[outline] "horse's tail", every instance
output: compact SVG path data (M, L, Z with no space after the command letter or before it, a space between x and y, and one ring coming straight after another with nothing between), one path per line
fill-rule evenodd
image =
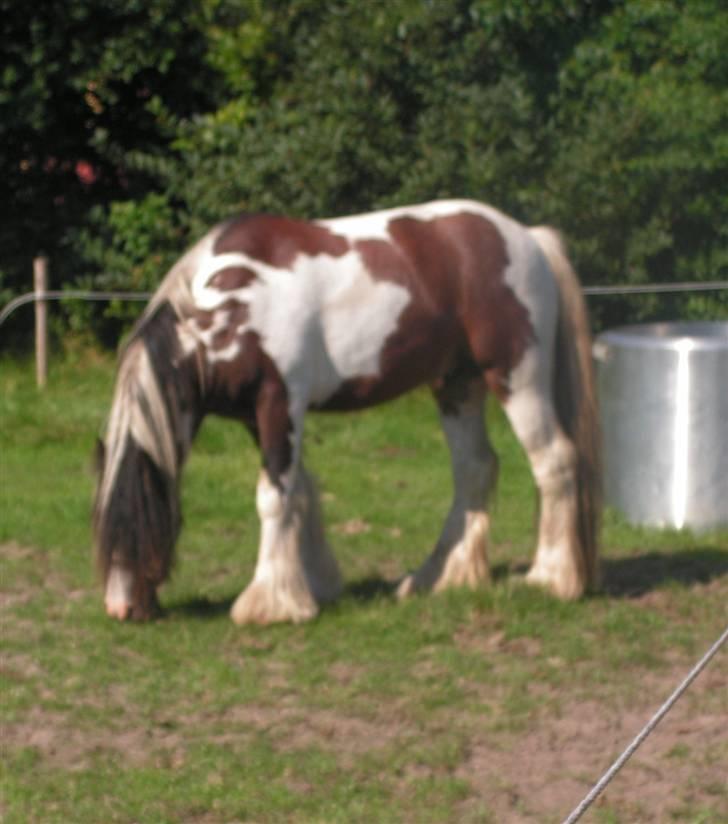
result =
M591 350L591 338L587 311L579 280L568 258L559 233L548 227L533 227L530 232L542 250L556 279L560 296L559 316L555 344L555 364L553 386L554 401L560 425L576 449L577 518L576 531L582 554L586 588L594 588L598 581L598 537L601 509L601 438Z

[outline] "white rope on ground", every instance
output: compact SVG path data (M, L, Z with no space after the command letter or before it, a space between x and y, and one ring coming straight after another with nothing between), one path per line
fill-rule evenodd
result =
M674 691L648 723L582 801L574 810L568 818L564 820L563 824L573 824L579 820L626 762L633 754L718 651L728 638L728 626L721 636L706 653Z

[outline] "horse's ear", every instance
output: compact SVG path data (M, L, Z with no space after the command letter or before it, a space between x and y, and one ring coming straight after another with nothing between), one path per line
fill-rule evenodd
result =
M104 443L99 437L96 440L94 456L94 466L97 473L102 474L105 466L106 450Z

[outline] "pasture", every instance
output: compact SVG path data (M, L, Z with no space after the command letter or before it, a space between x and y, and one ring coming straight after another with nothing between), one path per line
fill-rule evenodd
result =
M728 617L728 531L697 536L632 528L608 511L603 522L603 590L578 603L561 603L518 582L533 550L535 494L523 455L496 405L490 408L489 430L502 462L490 551L492 587L395 601L391 585L421 563L437 536L451 497L448 458L433 403L424 391L364 414L309 417L306 458L319 479L329 536L346 581L345 595L312 623L258 628L233 626L227 610L253 571L257 541L254 495L258 456L243 427L211 418L205 423L184 472L184 524L174 578L161 592L164 617L147 625L121 624L107 619L91 560L89 519L94 483L91 453L110 404L114 363L107 357L81 351L53 364L47 392L37 393L31 364L0 363L0 574L2 761L0 817L9 824L24 822L559 822L569 813L724 628ZM724 648L582 820L594 822L715 822L727 820L728 652Z

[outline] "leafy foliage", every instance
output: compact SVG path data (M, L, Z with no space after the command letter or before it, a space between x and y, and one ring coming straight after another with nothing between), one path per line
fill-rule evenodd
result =
M398 0L357 3L349 0L165 0L152 6L131 0L112 6L93 0L35 6L29 16L2 0L7 59L0 83L0 156L9 172L2 185L14 212L0 232L5 254L0 275L9 291L22 291L31 255L41 246L51 253L58 282L113 283L128 288L155 282L152 272L178 241L178 251L213 222L238 210L267 210L309 216L332 215L445 196L471 196L493 203L528 223L549 222L565 230L584 281L590 284L728 278L728 12L718 0L605 0L532 3L518 0ZM728 297L609 299L597 306L598 324L652 317L728 316ZM141 262L142 248L131 234L159 238L158 261ZM146 213L160 230L140 228Z
M3 64L0 80L0 201L12 207L0 226L0 285L14 292L28 291L32 257L43 250L51 256L54 287L69 282L81 271L93 271L93 264L72 241L72 234L95 214L94 209L120 199L143 199L150 188L150 174L132 164L136 153L164 154L181 118L218 105L213 69L205 62L206 41L196 23L199 14L197 0L161 0L152 4L137 0L120 0L111 4L98 0L73 0L27 5L0 0Z
M107 211L98 207L89 213L89 224L70 237L90 266L97 268L102 273L95 276L80 276L75 283L76 288L93 290L146 292L154 291L162 276L178 256L182 240L176 224L174 211L163 194L150 193L140 200L118 201L112 202ZM124 327L137 316L139 305L114 299L100 311L87 304L66 303L65 307L71 328L81 334L90 325L102 340L112 344L117 340Z
M708 0L685 7L679 3L645 2L626 4L605 19L594 37L582 41L571 60L562 67L560 80L562 105L555 117L560 138L547 177L549 215L573 238L582 267L600 282L633 282L725 279L728 268L728 15ZM728 301L712 299L699 309L695 302L685 304L683 311L728 316ZM634 319L655 309L653 302L622 302L623 309Z

